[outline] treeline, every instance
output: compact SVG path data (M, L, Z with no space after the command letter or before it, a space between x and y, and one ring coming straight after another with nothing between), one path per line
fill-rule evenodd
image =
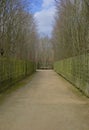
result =
M56 6L57 12L53 34L52 40L55 52L55 61L54 68L56 72L60 74L68 80L78 88L89 97L89 1L87 0L56 0Z
M3 55L5 57L14 57L20 59L22 59L34 61L35 59L35 44L37 41L37 33L36 24L32 14L30 12L29 8L31 8L28 0L0 0L0 52L1 56Z
M44 37L39 38L39 41L38 46L36 50L37 54L36 54L37 68L40 69L40 68L43 69L51 69L53 66L54 53L53 48L51 41L51 40L48 36L44 36Z
M31 74L35 71L36 67L35 64L35 60L36 44L38 40L38 37L36 23L32 13L31 12L31 0L29 3L29 0L0 0L0 91L1 91L8 87L13 83Z
M89 52L89 1L87 0L55 0L56 2L56 7L57 11L56 14L57 14L55 18L55 23L54 27L52 40L55 52L55 60L65 59L66 58L78 55Z

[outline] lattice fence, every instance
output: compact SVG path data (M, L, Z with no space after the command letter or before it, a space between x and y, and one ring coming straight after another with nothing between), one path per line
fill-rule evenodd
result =
M34 63L32 62L20 60L5 58L0 58L0 91L4 91L3 90L11 85L17 81L27 76L27 75L31 75L35 70L36 68Z
M88 96L89 96L89 53L84 53L86 54L81 55L66 59L59 61L54 64L54 68L56 72L60 74L72 83L81 90Z

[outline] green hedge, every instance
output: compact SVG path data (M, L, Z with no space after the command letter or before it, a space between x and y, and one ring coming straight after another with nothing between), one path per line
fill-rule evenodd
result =
M20 80L25 77L32 74L34 71L35 73L36 68L35 63L28 61L18 60L14 59L0 58L0 92L4 90L5 89L10 86L17 81Z
M72 83L83 92L88 96L89 96L89 55L88 53L83 55L82 55L66 59L59 61L54 63L54 70L58 73L60 74Z

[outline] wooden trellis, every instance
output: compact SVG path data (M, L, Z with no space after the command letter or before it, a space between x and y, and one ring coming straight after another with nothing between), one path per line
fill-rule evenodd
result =
M35 70L35 64L33 62L21 60L12 59L4 58L0 57L0 91L1 91L6 88L10 86L12 84L26 76L32 74Z
M86 51L84 54L70 58L69 58L56 62L54 66L56 72L60 74L66 78L67 79L74 84L85 93L86 93L87 96L89 96L89 53Z

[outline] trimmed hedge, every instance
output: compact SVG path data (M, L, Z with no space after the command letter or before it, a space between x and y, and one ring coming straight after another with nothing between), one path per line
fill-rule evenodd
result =
M88 53L83 55L82 55L66 59L59 61L54 63L54 69L57 73L61 75L68 80L78 88L89 97L89 55Z
M13 84L19 80L21 80L21 79L26 77L26 76L30 75L36 71L36 67L35 63L29 61L19 60L14 59L0 58L0 92L5 90L5 89L9 87Z

